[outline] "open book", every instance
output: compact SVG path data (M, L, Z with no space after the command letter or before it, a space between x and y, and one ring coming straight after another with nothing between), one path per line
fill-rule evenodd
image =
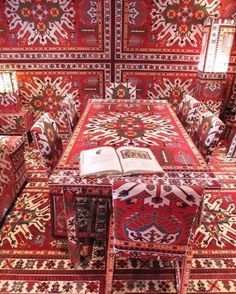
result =
M80 155L80 176L97 175L111 175L122 174L126 175L148 173L164 173L162 168L157 161L151 150L147 148L136 147L130 146L125 146L115 149L112 147L105 146L82 151Z

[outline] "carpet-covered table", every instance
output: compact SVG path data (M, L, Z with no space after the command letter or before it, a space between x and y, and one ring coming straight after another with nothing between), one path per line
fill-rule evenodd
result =
M168 102L164 100L115 100L93 99L88 101L87 107L81 117L65 150L49 180L50 187L54 198L55 212L54 210L55 225L57 225L57 205L63 204L64 200L66 215L66 221L69 244L73 262L78 262L78 246L76 237L78 226L78 210L81 214L84 209L76 209L79 198L111 198L111 184L113 177L109 176L105 177L99 177L93 176L81 178L79 174L79 162L80 152L83 150L101 146L112 146L116 148L120 146L130 146L149 147L166 173L162 175L147 175L132 176L137 179L154 183L189 184L200 184L205 187L210 188L219 188L219 184L208 170L208 166L183 127ZM125 180L129 181L130 177L125 177Z

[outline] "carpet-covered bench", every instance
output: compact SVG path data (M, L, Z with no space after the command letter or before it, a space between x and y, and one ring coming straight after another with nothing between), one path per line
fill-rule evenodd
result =
M14 202L16 197L21 189L25 183L27 179L26 167L24 155L25 147L25 143L23 137L19 136L0 136L0 222L2 221L6 213Z

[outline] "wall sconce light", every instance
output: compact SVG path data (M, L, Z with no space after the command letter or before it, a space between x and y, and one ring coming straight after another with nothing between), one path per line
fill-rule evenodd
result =
M18 87L16 75L16 72L0 72L0 93L13 93L18 91Z
M223 20L219 19L207 19L204 25L203 31L202 46L201 50L199 63L198 70L205 73L226 73L228 69L228 66L230 58L231 49L233 45L235 32L236 32L236 21L232 19L227 19Z

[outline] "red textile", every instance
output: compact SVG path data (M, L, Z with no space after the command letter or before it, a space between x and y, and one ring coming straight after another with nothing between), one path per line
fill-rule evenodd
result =
M103 100L91 100L88 104L86 109L74 134L67 149L58 166L61 169L78 169L79 165L79 154L81 150L107 145L117 147L125 145L142 146L148 146L153 152L161 166L166 170L206 170L207 166L171 108L167 102L159 100L155 101L145 100L138 100L131 102L125 102L121 100L113 100L111 103Z

